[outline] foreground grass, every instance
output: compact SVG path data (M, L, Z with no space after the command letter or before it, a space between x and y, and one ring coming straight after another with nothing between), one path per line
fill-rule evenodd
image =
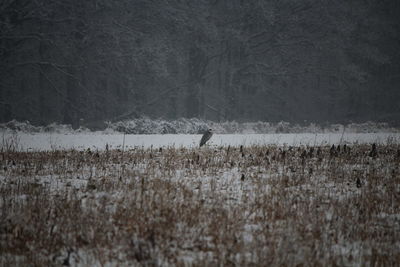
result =
M0 189L0 265L100 265L194 266L225 265L251 266L256 265L352 265L373 266L396 265L400 260L400 154L398 145L383 145L372 151L371 145L354 145L345 148L317 147L286 147L266 146L189 149L182 148L144 149L102 151L5 152L1 152Z

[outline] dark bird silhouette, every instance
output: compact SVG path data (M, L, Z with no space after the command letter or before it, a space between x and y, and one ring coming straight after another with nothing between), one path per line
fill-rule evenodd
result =
M200 147L204 145L212 136L213 134L212 129L208 129L203 135L200 142Z
M376 144L374 142L372 145L371 151L369 152L369 156L374 158L378 156Z

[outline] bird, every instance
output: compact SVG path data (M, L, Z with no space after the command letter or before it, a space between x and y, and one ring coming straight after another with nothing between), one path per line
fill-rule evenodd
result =
M204 145L212 136L213 134L212 129L208 129L203 135L200 142L200 147Z

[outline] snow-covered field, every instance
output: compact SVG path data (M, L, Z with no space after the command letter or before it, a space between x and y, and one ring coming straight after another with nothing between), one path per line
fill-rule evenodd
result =
M394 266L400 262L400 147L398 133L357 134L282 134L214 135L206 147L198 148L200 135L124 135L120 134L78 133L73 134L39 133L33 134L4 132L0 156L0 266L204 266L294 266L298 265L345 266Z
M104 150L107 146L109 149L116 148L122 148L123 144L125 148L144 147L142 148L173 147L184 147L189 148L198 146L201 135L168 134L164 135L155 134L153 135L135 135L129 134L125 135L117 133L108 134L100 133L77 133L71 134L49 133L20 133L4 132L2 137L6 140L15 140L20 151L42 151L51 150L74 149L82 150L87 149ZM314 146L338 144L373 143L383 144L392 143L399 143L400 139L400 133L350 133L346 134L338 133L318 133L314 134L306 133L291 134L214 134L209 143L212 146L234 146L269 145L273 144L278 145L298 146L299 145L309 145Z

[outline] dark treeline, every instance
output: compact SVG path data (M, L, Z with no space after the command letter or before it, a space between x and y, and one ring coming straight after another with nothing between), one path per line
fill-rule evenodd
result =
M170 119L182 117L197 117L211 120L268 121L311 122L385 121L394 123L400 120L400 0L365 0L343 1L317 0L256 0L252 1L234 0L84 0L51 1L47 0L1 0L0 5L0 121L29 120L35 124L45 124L55 121L76 126L80 123L123 119L145 115Z

